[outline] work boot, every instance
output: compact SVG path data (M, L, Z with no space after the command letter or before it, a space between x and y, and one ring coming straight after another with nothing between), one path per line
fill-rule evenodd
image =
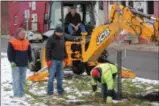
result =
M59 96L63 96L64 94L64 90L62 93L58 93Z

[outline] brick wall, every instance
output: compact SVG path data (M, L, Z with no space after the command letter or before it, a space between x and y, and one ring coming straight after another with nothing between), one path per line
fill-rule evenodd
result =
M2 1L1 4L1 34L4 35L8 35L9 31L8 32L9 22L8 9L8 2L6 1Z

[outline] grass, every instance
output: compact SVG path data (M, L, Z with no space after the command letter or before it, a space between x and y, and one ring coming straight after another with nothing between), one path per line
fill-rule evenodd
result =
M73 106L82 105L105 106L105 103L103 103L103 100L100 94L100 85L99 83L98 89L98 93L95 98L91 93L92 92L90 82L90 78L87 76L71 76L71 79L70 76L64 78L64 83L63 85L65 90L65 94L61 96L57 95L56 92L56 84L54 84L55 86L55 95L50 97L46 95L47 86L47 82L27 82L26 85L25 90L27 95L30 95L28 102L33 105L43 103L43 105L50 105L50 106L54 105ZM135 94L144 94L149 91L153 91L158 90L158 85L150 84L147 83L133 82L129 79L125 79L122 83L122 94L124 99L117 103L115 103L109 106L151 106L151 102L147 100L145 100L138 98L134 97ZM42 93L43 94L39 95L41 91ZM32 91L33 87L35 89Z

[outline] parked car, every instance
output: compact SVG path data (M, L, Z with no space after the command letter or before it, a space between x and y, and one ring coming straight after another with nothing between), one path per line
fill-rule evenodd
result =
M42 35L39 33L33 33L32 31L28 31L28 33L26 37L30 42L35 41L43 42L42 41Z

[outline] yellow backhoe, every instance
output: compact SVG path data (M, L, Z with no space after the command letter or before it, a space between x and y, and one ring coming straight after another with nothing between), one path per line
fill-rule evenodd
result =
M100 64L99 58L101 57L105 58L103 56L106 51L104 50L115 40L116 36L121 36L120 33L121 31L125 30L133 35L137 35L145 39L150 40L154 37L158 40L159 40L159 19L155 18L151 16L138 11L132 8L123 6L118 4L113 4L110 13L109 18L110 22L99 26L94 28L90 36L86 33L81 33L81 40L75 42L73 41L68 41L65 43L66 47L66 51L67 57L64 61L64 67L71 67L74 71L75 74L77 70L78 72L83 73L84 69L86 69L86 72L89 74L92 68L99 64ZM48 77L48 73L46 64L45 55L45 47L42 47L41 52L40 60L41 64L41 70L37 72L35 74L28 77L28 80L33 81L44 81ZM121 77L128 78L133 78L137 75L134 73L129 69L124 69L124 67L122 71L121 69ZM144 18L151 20L151 23L147 22L144 21Z

